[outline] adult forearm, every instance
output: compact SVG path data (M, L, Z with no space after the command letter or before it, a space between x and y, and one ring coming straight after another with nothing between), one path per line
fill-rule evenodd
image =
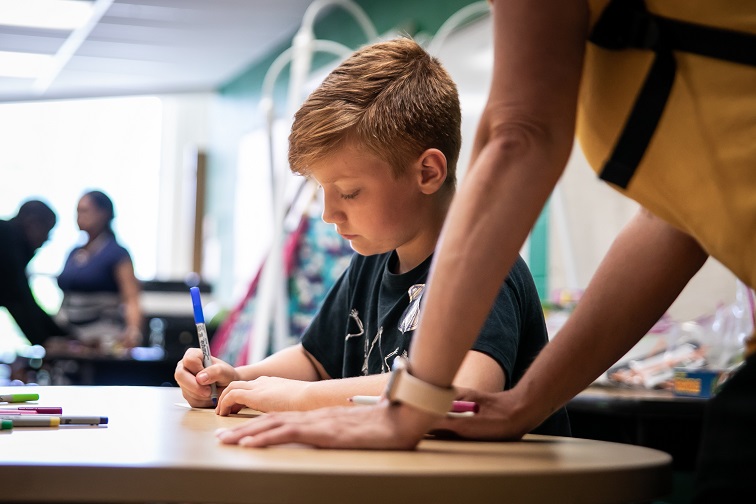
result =
M643 210L618 236L596 273L576 309L560 332L541 353L515 388L520 400L527 405L524 409L534 415L532 422L536 423L567 402L623 356L659 319L706 260L707 255L693 239Z
M434 262L420 325L410 353L413 370L421 378L440 385L448 385L477 335L501 285L518 255L520 249L559 176L564 162L549 155L548 149L536 149L537 143L524 139L519 132L508 132L501 137L490 140L481 152L475 169L470 173L451 209Z
M33 344L43 344L48 337L64 335L65 331L61 330L49 315L31 299L27 302L13 302L6 305L7 310L14 319L19 328L26 338Z
M143 320L142 313L138 298L136 299L131 299L126 302L125 311L125 321L127 327L139 329L140 331L142 330Z
M450 210L435 257L419 330L415 337L411 357L412 368L419 377L440 385L448 385L479 330L496 294L564 168L572 147L577 97L585 42L587 11L584 0L563 0L544 2L536 7L528 0L493 2L494 30L494 69L490 95L476 134L471 167Z

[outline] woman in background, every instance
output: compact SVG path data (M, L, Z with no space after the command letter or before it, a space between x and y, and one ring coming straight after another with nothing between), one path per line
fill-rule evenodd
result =
M114 352L121 348L129 348L142 344L142 314L139 302L140 287L134 273L133 263L129 252L117 242L112 226L114 208L111 199L101 191L94 190L86 193L81 197L77 207L77 224L88 236L87 242L71 251L58 278L58 284L63 292L63 300L58 316L59 322L68 324L73 335L83 343L98 346L105 352Z

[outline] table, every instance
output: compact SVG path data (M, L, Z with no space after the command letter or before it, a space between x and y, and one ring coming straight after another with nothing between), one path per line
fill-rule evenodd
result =
M707 399L677 396L668 390L627 389L591 386L570 401L567 406L574 436L585 438L633 444L665 451L673 456L673 468L691 472L695 467Z
M478 442L426 439L412 452L319 450L299 446L253 449L219 444L212 433L218 428L234 426L249 419L242 417L220 417L208 410L192 410L183 406L179 388L171 387L53 387L0 388L0 393L37 391L40 395L39 405L62 406L65 414L109 416L107 427L16 428L13 432L0 431L0 481L16 483L1 485L0 501L95 502L335 503L391 503L586 502L639 502L666 495L671 485L671 459L666 453L642 447L590 440L529 435L519 442Z
M683 415L698 416L702 414L706 404L706 399L689 396L679 396L668 390L654 390L590 386L574 398L570 403L573 408L587 410L612 410L619 413L625 412L634 413L641 411L645 413L659 415Z

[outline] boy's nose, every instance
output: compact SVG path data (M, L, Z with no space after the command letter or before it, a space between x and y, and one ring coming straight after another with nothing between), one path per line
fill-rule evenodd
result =
M332 224L338 224L343 223L346 219L346 214L340 208L338 204L333 202L331 197L325 197L324 200L324 206L322 214L322 220L327 223Z
M340 210L332 208L328 205L325 205L322 215L322 220L329 224L338 224L342 223L346 220L346 216L344 212Z

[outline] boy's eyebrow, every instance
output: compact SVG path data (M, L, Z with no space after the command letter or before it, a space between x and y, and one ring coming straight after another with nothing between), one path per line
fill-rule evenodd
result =
M337 176L332 179L320 180L313 178L319 185L332 184L352 180L360 178L356 176Z

